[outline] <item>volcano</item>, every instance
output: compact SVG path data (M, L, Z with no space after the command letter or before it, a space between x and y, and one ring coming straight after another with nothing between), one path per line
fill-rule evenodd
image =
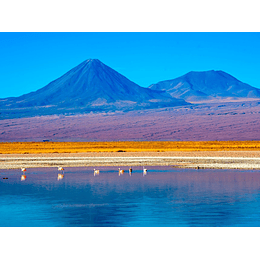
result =
M260 99L260 90L247 84L240 81L234 77L224 71L220 71L210 70L211 71L197 72L190 72L180 77L171 80L161 81L155 84L152 84L149 88L154 90L158 90L167 91L172 97L177 98L183 99L188 102L212 102L234 101Z
M36 91L14 98L0 99L0 107L1 117L9 118L18 116L21 117L39 115L45 115L67 113L75 113L96 112L120 110L125 111L140 109L168 107L183 105L188 104L183 100L174 98L164 91L145 88L141 87L96 59L88 59L69 71L59 78L53 81L46 86Z

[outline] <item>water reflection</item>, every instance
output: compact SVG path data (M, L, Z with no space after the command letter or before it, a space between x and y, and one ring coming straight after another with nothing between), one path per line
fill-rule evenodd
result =
M21 181L25 181L27 176L25 175L21 175Z
M15 170L5 170L0 173L0 226L260 226L260 174L256 171L228 170L211 170L175 169L168 167L149 167L149 174L144 178L144 167L133 168L135 175L122 174L119 179L117 167L100 167L101 174L97 179L93 173L93 168L66 168L66 177L61 181L57 181L57 170L52 168L40 169L30 169L30 178L21 183L19 171ZM130 170L127 166L119 169ZM8 176L8 182L2 178Z
M64 178L64 174L58 174L58 175L57 179L60 180Z

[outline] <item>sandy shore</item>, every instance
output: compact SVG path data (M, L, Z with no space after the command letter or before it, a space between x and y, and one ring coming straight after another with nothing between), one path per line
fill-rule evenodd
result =
M224 169L260 169L260 151L218 151L216 152L204 151L198 152L143 152L101 153L85 153L37 154L0 154L0 169L18 169L22 167L30 168L47 167L54 167L61 166L65 167L104 166L155 166L159 165L164 166L169 166L181 168L198 168L203 169L207 168Z

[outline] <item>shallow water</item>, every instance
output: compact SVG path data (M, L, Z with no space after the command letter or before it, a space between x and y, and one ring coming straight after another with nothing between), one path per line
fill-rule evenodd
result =
M195 226L217 227L228 226L260 226L260 172L245 170L213 170L177 169L169 167L148 167L147 175L143 176L141 167L133 167L132 177L128 175L127 167L121 167L127 171L119 177L117 167L99 167L100 175L93 176L93 166L84 168L66 168L63 180L57 180L58 172L56 168L49 168L27 169L25 181L21 181L21 170L0 170L0 226L17 227L24 226L45 227L60 226L64 227L73 226L96 226L161 227L182 226L186 227Z

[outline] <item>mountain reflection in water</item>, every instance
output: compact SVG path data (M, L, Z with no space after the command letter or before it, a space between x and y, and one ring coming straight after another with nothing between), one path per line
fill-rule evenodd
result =
M79 168L67 168L62 178L57 177L57 168L49 168L27 169L26 180L21 181L21 175L19 170L1 170L0 175L0 226L36 226L127 226L168 226L208 226L260 226L260 175L258 171L240 170L213 170L177 169L169 167L148 167L146 176L143 173L143 167L132 167L132 174L118 174L118 167L99 167L100 174L93 176L93 167ZM128 173L129 167L121 167L119 168Z

